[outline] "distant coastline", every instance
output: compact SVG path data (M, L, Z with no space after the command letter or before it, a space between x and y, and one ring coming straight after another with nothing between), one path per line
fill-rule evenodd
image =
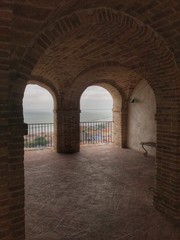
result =
M108 110L103 110L103 109L101 110L85 110L81 111L80 116L80 121L83 122L102 121L112 121L112 111ZM32 111L24 111L24 122L29 124L32 123L53 123L53 112L45 111L38 112Z

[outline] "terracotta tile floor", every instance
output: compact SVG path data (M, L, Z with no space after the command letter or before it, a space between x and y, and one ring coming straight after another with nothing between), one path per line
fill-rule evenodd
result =
M170 221L162 214L154 209L152 203L152 198L153 192L149 189L154 186L155 172L155 163L153 158L149 157L144 157L143 154L126 149L121 149L111 145L98 145L94 146L83 146L80 153L70 155L58 154L51 150L26 151L25 156L26 221L26 239L29 240L175 240L180 239L180 234L177 226Z

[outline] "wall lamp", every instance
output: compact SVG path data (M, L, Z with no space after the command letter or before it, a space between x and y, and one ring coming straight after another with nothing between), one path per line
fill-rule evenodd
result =
M137 99L133 98L134 99L130 99L130 103L134 103L137 102Z

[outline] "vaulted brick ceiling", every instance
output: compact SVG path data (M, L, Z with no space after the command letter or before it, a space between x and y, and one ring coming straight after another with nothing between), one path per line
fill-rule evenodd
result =
M55 82L59 82L62 84L58 87L66 86L80 73L85 69L96 64L108 61L113 62L118 62L122 64L126 64L127 67L131 67L134 65L138 65L139 60L133 51L128 51L128 46L124 43L121 47L120 43L106 37L108 33L109 35L113 34L110 28L101 26L101 36L102 37L98 36L99 31L98 27L89 27L88 33L76 38L76 36L69 39L65 41L61 44L59 42L48 50L42 57L34 69L33 72L34 75L43 75L44 78L49 79ZM106 78L110 79L115 77L112 72L108 74L106 70Z
M72 13L89 9L89 13L91 16L91 9L100 8L109 8L119 12L133 17L133 21L137 22L141 22L149 26L156 32L158 36L165 40L168 47L174 55L177 64L180 64L180 4L179 0L151 0L147 1L141 0L86 0L61 0L63 1L55 0L15 0L13 6L14 16L12 28L13 32L12 53L12 66L17 69L26 54L28 48L34 45L37 39L37 35L45 30L43 29L55 23L65 16L70 16ZM105 62L112 62L117 63L138 72L144 63L144 59L139 56L135 47L125 41L118 41L121 37L122 31L118 31L118 24L111 25L99 24L90 24L85 22L80 28L72 30L72 32L67 34L51 45L49 45L46 51L42 51L41 55L31 73L33 75L40 76L50 81L57 89L61 87L66 86L82 72L92 66ZM107 76L107 78L115 78L114 74ZM29 64L32 64L33 60L29 59ZM141 41L143 42L143 35Z

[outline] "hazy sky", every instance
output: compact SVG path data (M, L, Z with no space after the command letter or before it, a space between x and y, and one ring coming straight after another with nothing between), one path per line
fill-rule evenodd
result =
M105 109L112 110L112 104L113 104L111 95L110 94L108 91L101 87L95 86L91 86L93 87L88 87L84 92L81 97L81 103L80 101L81 110L88 109Z
M23 104L24 111L46 111L53 110L53 99L51 95L47 90L36 85L29 84L26 88L24 95ZM82 111L86 109L105 109L109 110L112 109L112 98L109 92L103 88L101 87L92 86L92 87L87 88L84 92L81 97L81 109Z
M36 85L28 84L25 90L23 101L23 107L24 111L46 111L53 110L53 99L50 93L45 89Z

